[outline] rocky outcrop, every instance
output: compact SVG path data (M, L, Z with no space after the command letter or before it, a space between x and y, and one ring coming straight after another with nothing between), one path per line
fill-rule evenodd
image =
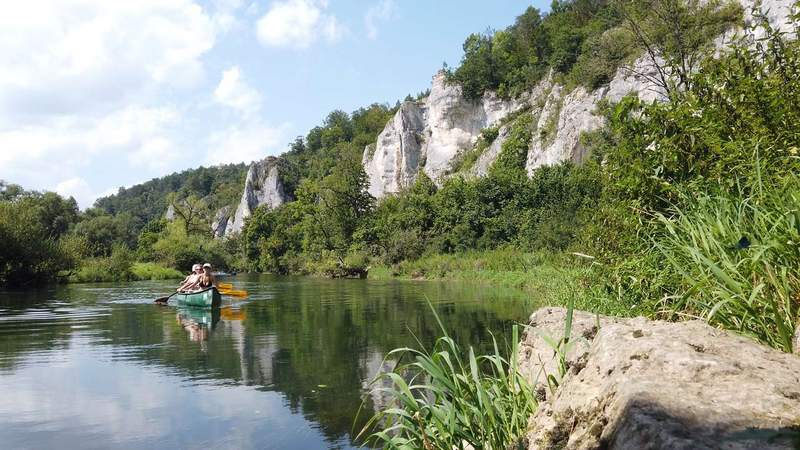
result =
M601 101L617 102L627 95L634 94L645 101L660 100L664 98L663 93L651 80L656 76L655 68L647 58L640 58L629 67L620 68L608 85L591 91L579 86L566 94L562 85L556 84L551 87L533 132L526 163L526 170L530 176L535 169L544 165L552 165L569 160L580 164L588 155L581 141L581 134L597 130L604 125L604 118L596 114Z
M434 77L430 94L426 100L427 114L426 142L424 147L425 163L422 170L433 180L440 180L449 170L454 157L460 152L470 148L475 144L480 133L484 128L493 126L510 113L520 108L523 102L502 100L492 92L487 93L479 100L474 101L465 99L462 94L460 86L446 84L444 72L440 72Z
M746 338L713 328L700 321L673 323L643 319L615 319L576 311L573 322L571 344L566 353L566 372L557 384L546 382L546 375L559 373L554 351L545 341L545 336L558 340L563 336L566 311L560 308L543 308L533 315L520 347L521 370L536 384L542 400L529 425L528 448L605 449L794 449L800 442L800 358L771 349Z
M389 193L394 193L412 184L420 170L439 183L449 171L456 155L471 148L484 128L496 125L503 118L524 105L524 101L509 101L501 99L493 93L488 93L478 100L465 99L459 86L446 83L445 74L441 71L434 76L429 96L420 102L404 102L379 136L375 145L366 146L362 161L370 181L370 193L377 198Z
M169 205L164 215L164 220L165 218L168 222L169 221L175 220L175 216L176 216L174 205L170 204Z
M492 142L480 155L469 173L479 177L487 175L491 166L500 154L503 145L508 138L511 130L509 125L504 125L499 128L497 137Z
M226 206L217 210L211 225L213 236L216 238L224 237L228 232L228 226L233 223L235 217L231 214L232 208L231 206Z
M393 193L397 192L413 183L420 168L425 138L427 106L423 103L407 101L402 103L399 109L380 134L375 145L368 146L363 154L362 163L369 178L369 192L376 197L381 197L386 193Z
M388 193L395 193L412 184L420 170L437 182L441 182L449 173L455 158L461 153L472 149L483 129L492 126L500 126L497 138L481 154L469 173L476 176L484 176L498 156L509 133L509 124L500 124L509 114L524 109L535 117L526 166L528 173L543 165L551 165L565 160L582 161L587 155L580 141L580 134L598 129L603 125L603 118L595 114L599 102L604 99L617 101L630 93L638 94L644 101L663 97L649 78L656 72L646 58L639 58L630 69L620 69L608 85L593 91L580 87L568 92L550 76L546 77L527 94L516 100L504 100L489 92L479 100L468 100L463 97L459 86L446 84L442 71L434 76L430 95L421 102L404 102L379 136L376 143L365 148L362 161L370 182L370 194L379 198Z
M239 233L243 229L245 221L257 207L264 205L270 208L275 208L288 201L279 173L279 159L271 156L263 160L251 164L247 174L244 190L239 204L236 210L232 221L226 229L225 235Z

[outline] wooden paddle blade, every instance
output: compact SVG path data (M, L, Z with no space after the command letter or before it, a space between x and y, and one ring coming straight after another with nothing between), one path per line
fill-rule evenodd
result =
M217 283L218 290L219 289L226 289L228 290L233 289L233 284L231 283L225 283L219 282L221 283Z
M163 297L161 297L154 300L154 303L159 304L167 304L168 300L169 297L167 296Z

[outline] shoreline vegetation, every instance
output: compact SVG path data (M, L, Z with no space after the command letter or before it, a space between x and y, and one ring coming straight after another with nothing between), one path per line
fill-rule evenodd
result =
M176 269L149 262L135 262L126 267L126 265L121 267L113 262L102 258L96 258L83 261L77 271L68 277L67 281L80 283L95 282L130 281L159 280L178 280L183 279L185 275Z
M419 259L398 264L394 266L379 265L369 268L369 279L441 280L483 284L499 288L512 289L529 297L534 305L541 306L564 306L573 301L577 309L594 311L602 314L628 317L645 314L645 309L634 305L629 306L609 298L609 294L597 288L596 278L599 271L593 258L587 255L570 253L526 252L510 247L483 251L469 251L453 254L437 254L424 256Z

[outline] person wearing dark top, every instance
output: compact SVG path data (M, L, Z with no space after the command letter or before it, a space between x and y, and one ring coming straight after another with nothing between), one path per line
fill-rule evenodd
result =
M200 276L199 283L199 289L206 289L216 285L216 281L212 273L211 274L212 267L210 263L206 263L202 266L203 272Z

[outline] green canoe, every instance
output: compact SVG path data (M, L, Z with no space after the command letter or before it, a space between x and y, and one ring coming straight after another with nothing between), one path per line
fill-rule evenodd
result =
M210 288L200 291L184 293L177 293L175 297L178 305L209 308L218 308L221 304L221 295L215 287L210 287Z

